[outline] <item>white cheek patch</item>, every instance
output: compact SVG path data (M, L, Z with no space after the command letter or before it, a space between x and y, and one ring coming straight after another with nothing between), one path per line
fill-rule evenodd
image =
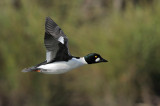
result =
M64 39L61 35L61 37L59 37L58 41L62 43L63 45L64 43Z
M96 62L100 61L100 58L98 58L94 61Z

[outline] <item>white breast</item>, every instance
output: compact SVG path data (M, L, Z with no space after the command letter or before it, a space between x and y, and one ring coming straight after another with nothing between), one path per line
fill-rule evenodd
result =
M72 58L72 59L66 62L64 61L56 62L44 65L39 66L38 68L40 68L45 70L47 71L42 71L42 73L49 74L59 74L67 72L73 69L81 66L87 64L87 62L83 59L85 58L76 59L78 58Z

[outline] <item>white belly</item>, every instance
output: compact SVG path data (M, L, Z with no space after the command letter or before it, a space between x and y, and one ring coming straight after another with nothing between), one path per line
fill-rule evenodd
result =
M44 65L39 66L38 68L44 69L46 71L42 71L42 73L49 74L61 74L69 71L73 69L83 65L86 64L85 60L82 58L78 59L74 58L72 59L67 62L64 61L56 62Z

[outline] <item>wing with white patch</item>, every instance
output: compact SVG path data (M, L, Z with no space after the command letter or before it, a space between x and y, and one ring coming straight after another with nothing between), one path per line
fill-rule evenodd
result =
M66 36L61 29L51 18L47 17L46 19L45 28L45 33L44 42L46 49L46 57L47 63L55 61L67 61L72 58L72 57L69 52L68 47L68 40Z
M63 45L64 43L64 37L60 36L58 39L58 41L62 43Z

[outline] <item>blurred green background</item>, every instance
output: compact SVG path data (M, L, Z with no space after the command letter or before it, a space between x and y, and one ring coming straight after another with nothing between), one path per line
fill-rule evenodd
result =
M160 106L160 11L160 0L67 0L1 0L0 3L0 106ZM100 54L110 62L106 63L89 65L84 66L64 74L58 75L47 75L34 72L30 73L21 73L22 69L39 63L45 60L45 48L43 44L45 16L50 16L62 29L69 39L69 47L73 56L84 56L89 53L95 52Z

